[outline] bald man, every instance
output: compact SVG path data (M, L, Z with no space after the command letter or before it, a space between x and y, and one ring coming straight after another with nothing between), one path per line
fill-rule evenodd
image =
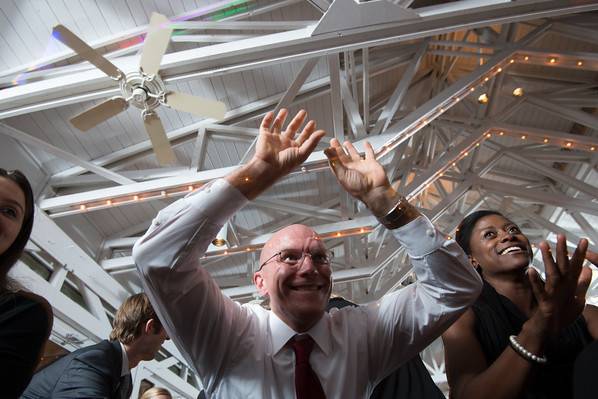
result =
M307 115L301 110L283 130L287 112L284 108L277 115L267 114L262 121L253 159L226 177L215 181L171 205L160 212L145 235L134 246L133 255L146 289L169 335L202 379L207 398L290 398L307 399L330 398L368 398L376 384L438 337L479 295L482 282L458 245L437 232L433 225L392 188L370 145L366 143L364 160L349 141L343 145L333 139L326 153L332 170L341 186L366 206L406 249L418 278L417 282L374 303L327 314L325 310L332 287L331 254L312 228L301 225L288 226L272 235L262 250L259 268L254 274L253 281L258 291L269 298L271 310L250 304L238 304L222 294L218 286L200 264L200 259L219 230L237 211L307 159L325 133L312 120L297 134Z

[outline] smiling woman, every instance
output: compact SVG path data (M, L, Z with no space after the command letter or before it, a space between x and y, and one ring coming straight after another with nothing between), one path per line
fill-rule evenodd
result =
M20 171L7 171L0 168L0 373L4 381L2 385L3 393L7 397L18 397L26 387L41 357L41 352L52 328L52 312L49 304L39 296L19 290L8 282L7 274L20 257L29 238L33 224L33 195L29 182Z
M496 211L478 211L466 217L459 226L456 239L468 256L471 263L483 277L484 286L480 299L443 334L448 379L452 398L568 398L573 396L572 379L573 365L576 357L586 345L598 337L598 313L596 308L585 304L585 294L592 273L582 265L586 256L595 264L598 260L597 255L587 250L587 241L582 239L572 257L567 256L565 236L558 236L555 261L547 243L540 244L546 273L546 282L542 281L535 269L531 268L532 252L530 242L517 225Z

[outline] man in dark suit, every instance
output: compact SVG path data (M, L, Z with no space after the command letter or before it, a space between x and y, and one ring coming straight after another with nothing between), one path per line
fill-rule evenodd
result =
M121 399L130 397L132 389L131 371L141 360L152 360L162 344L168 337L145 294L141 293L132 296L123 302L116 314L109 340L102 341L97 344L74 351L36 373L21 399L69 398Z

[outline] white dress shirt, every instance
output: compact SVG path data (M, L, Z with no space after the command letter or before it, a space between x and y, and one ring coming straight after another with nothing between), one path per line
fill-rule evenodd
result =
M218 180L170 205L159 213L146 233L134 246L133 255L152 303L169 335L201 378L208 398L246 399L295 398L294 377L294 352L287 343L296 333L273 313L255 304L240 304L223 295L218 286L200 264L200 258L224 223L248 201L243 194L223 180ZM328 399L368 398L378 382L415 355L441 334L479 295L482 285L480 278L458 245L438 232L426 217L419 218L392 232L409 253L417 278L417 282L376 302L357 307L348 307L325 314L308 333L316 343L310 357L310 364L319 378Z

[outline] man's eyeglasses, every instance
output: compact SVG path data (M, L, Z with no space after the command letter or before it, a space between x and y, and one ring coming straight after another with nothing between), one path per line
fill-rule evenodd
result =
M331 251L327 251L314 253L311 253L300 250L294 250L290 249L288 250L283 250L275 254L260 265L258 271L262 270L262 267L276 258L277 261L293 267L299 267L307 256L309 256L315 266L328 266L332 263L333 254Z

